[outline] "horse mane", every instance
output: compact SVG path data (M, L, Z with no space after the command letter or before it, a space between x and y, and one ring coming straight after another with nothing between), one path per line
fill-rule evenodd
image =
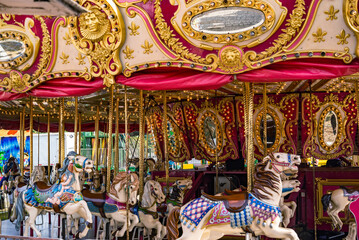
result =
M115 177L110 188L110 194L115 195L113 196L118 196L117 191L115 188L116 185L120 183L121 183L121 189L120 187L119 192L125 185L126 184L122 184L127 182L127 173L125 172L119 172ZM134 181L132 182L130 182L130 184L135 186L135 190L138 190L139 186L139 180L137 174L133 173L131 173L131 176L134 177Z
M280 178L280 176L278 176L274 173L265 169L267 165L269 160L262 160L264 161L258 163L256 166L254 177L254 181L252 190L252 194L257 198L262 199L271 199L271 194L267 189L267 188L277 190L279 190Z
M179 189L177 185L173 185L172 191L170 195L169 194L169 199L173 200L178 201L181 195L180 194L181 192L180 187Z
M63 162L63 167L59 169L58 168L59 176L61 176L65 173L70 163L70 159L68 158L71 156L77 156L77 153L74 151L70 151L67 155Z

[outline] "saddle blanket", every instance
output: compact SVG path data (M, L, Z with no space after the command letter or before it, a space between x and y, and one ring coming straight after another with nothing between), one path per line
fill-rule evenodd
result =
M213 208L212 212L208 218L208 219L205 225L204 226L214 225L225 224L230 223L231 219L230 218L230 214L225 207L223 202L222 202L218 204Z
M205 198L200 197L194 200L187 205L183 211L181 215L181 219L180 219L183 224L193 231L198 225L201 221L212 208L219 204L218 202L213 202Z

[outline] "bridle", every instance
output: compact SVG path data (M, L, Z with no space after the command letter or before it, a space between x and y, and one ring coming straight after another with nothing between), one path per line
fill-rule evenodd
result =
M86 165L86 161L90 160L87 158L83 161L83 165L81 166L80 164L76 163L74 163L75 167L79 169L84 169Z
M291 154L288 153L287 155L288 159L288 162L281 162L277 161L273 153L271 153L269 154L270 160L269 160L272 164L272 166L275 172L279 174L283 172L279 170L276 166L278 166L287 167L292 165Z
M151 186L151 196L153 196L155 198L152 204L148 207L141 207L142 209L146 209L146 210L152 207L156 204L157 201L155 201L159 198L158 196L155 192L153 186Z

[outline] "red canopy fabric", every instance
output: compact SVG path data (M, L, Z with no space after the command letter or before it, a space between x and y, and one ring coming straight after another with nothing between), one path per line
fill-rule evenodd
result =
M304 60L287 61L270 65L264 68L247 72L237 75L237 79L241 81L260 82L269 82L294 81L312 79L329 79L352 74L359 72L359 60L355 58L351 64L344 64L341 60L319 59L302 59ZM179 68L163 68L139 72L128 78L122 75L118 75L115 82L139 89L146 90L200 90L217 89L233 80L233 76L207 72L200 72L189 69ZM104 88L102 78L97 78L87 81L81 78L64 78L58 79L50 80L25 93L20 94L14 93L0 92L0 101L8 101L29 96L42 97L58 97L81 96L87 95Z

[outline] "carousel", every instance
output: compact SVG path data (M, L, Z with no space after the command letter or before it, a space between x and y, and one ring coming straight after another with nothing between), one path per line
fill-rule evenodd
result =
M358 1L350 0L168 0L95 0L5 1L0 0L0 168L1 172L0 215L2 222L0 238L33 239L189 239L283 239L298 240L337 239L356 240L358 235L356 219L359 215L359 107L359 22Z

